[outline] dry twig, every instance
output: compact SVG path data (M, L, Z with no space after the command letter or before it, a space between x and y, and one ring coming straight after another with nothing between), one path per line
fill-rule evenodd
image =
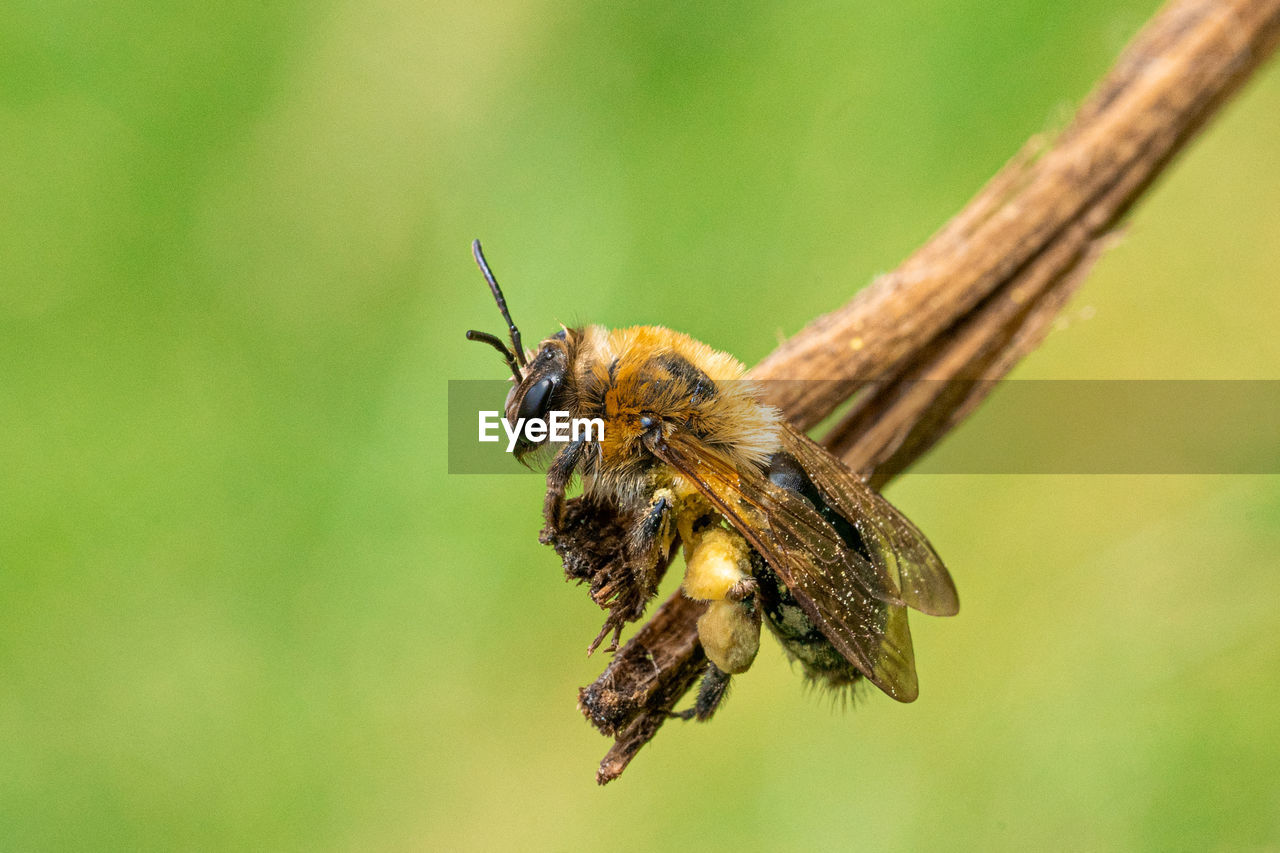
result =
M819 318L782 345L752 371L787 418L807 429L862 390L853 408L827 438L826 444L879 487L903 470L973 410L994 384L1039 342L1123 216L1183 146L1273 50L1280 35L1280 0L1177 0L1164 8L1134 39L1067 128L1046 149L1034 138L962 211L894 272L882 277L840 309ZM617 778L705 667L694 624L703 606L676 593L616 656L599 679L580 693L580 707L595 726L616 739L596 777L601 784Z

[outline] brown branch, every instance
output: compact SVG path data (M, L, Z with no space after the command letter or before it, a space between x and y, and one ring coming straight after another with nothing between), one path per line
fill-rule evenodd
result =
M1000 378L1041 341L1052 321L1100 253L1118 222L1187 142L1273 50L1280 36L1280 0L1180 0L1165 7L1133 40L1066 129L1047 149L1035 139L987 184L967 206L893 273L883 276L841 308L812 322L752 370L770 398L794 423L809 429L857 394L855 404L825 441L830 448L878 487L911 464L974 409ZM580 707L592 722L615 740L596 777L603 784L620 775L636 752L651 739L705 666L694 627L701 606L676 593L620 651L599 679L580 693Z

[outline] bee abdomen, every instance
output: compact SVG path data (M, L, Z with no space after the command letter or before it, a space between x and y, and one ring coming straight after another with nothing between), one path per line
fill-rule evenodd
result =
M805 612L787 587L758 555L753 554L753 575L760 586L759 600L766 623L791 659L799 662L808 678L836 688L852 684L861 677L860 673L830 642Z
M792 593L762 559L756 559L755 574L762 591L762 608L769 626L791 658L800 662L807 677L836 688L853 684L862 675L830 642L799 604ZM765 474L773 483L804 498L835 530L847 546L867 556L866 547L854 524L837 513L830 507L798 461L788 453L778 452L770 457Z
M847 546L870 559L870 555L866 546L856 527L850 520L843 517L828 505L817 488L803 468L795 458L786 452L777 452L770 457L765 475L775 484L804 498L835 530Z

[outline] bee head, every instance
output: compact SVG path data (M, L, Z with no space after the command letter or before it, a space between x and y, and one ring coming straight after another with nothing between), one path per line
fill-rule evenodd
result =
M522 347L520 334L511 317L501 290L484 257L479 239L472 244L473 255L487 282L509 330L511 347L494 335L474 330L466 331L466 339L485 343L497 349L503 356L513 375L514 384L509 393L504 406L506 419L513 424L532 419L546 419L551 411L563 409L567 397L565 383L569 365L569 333L563 329L544 341L530 360ZM513 452L518 459L547 442L530 442L522 435Z
M522 379L514 384L508 394L504 408L506 419L513 424L534 419L547 420L551 412L565 410L570 396L566 385L570 361L568 348L569 338L567 331L563 329L542 343L526 367ZM544 445L546 441L530 442L522 435L513 452L517 459Z

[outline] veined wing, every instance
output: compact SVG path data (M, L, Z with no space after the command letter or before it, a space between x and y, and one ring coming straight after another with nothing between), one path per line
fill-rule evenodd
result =
M896 598L910 607L930 615L949 616L958 612L958 596L954 583L938 555L922 532L886 500L876 493L844 464L791 425L782 423L782 448L795 457L829 505L840 515L856 527L869 553L874 567L897 594Z
M919 695L905 607L877 599L866 581L877 573L856 550L849 547L806 499L769 481L763 473L749 466L740 471L727 456L687 433L677 431L670 435L645 439L650 450L697 489L762 556L834 647L879 688L898 701L911 702Z

